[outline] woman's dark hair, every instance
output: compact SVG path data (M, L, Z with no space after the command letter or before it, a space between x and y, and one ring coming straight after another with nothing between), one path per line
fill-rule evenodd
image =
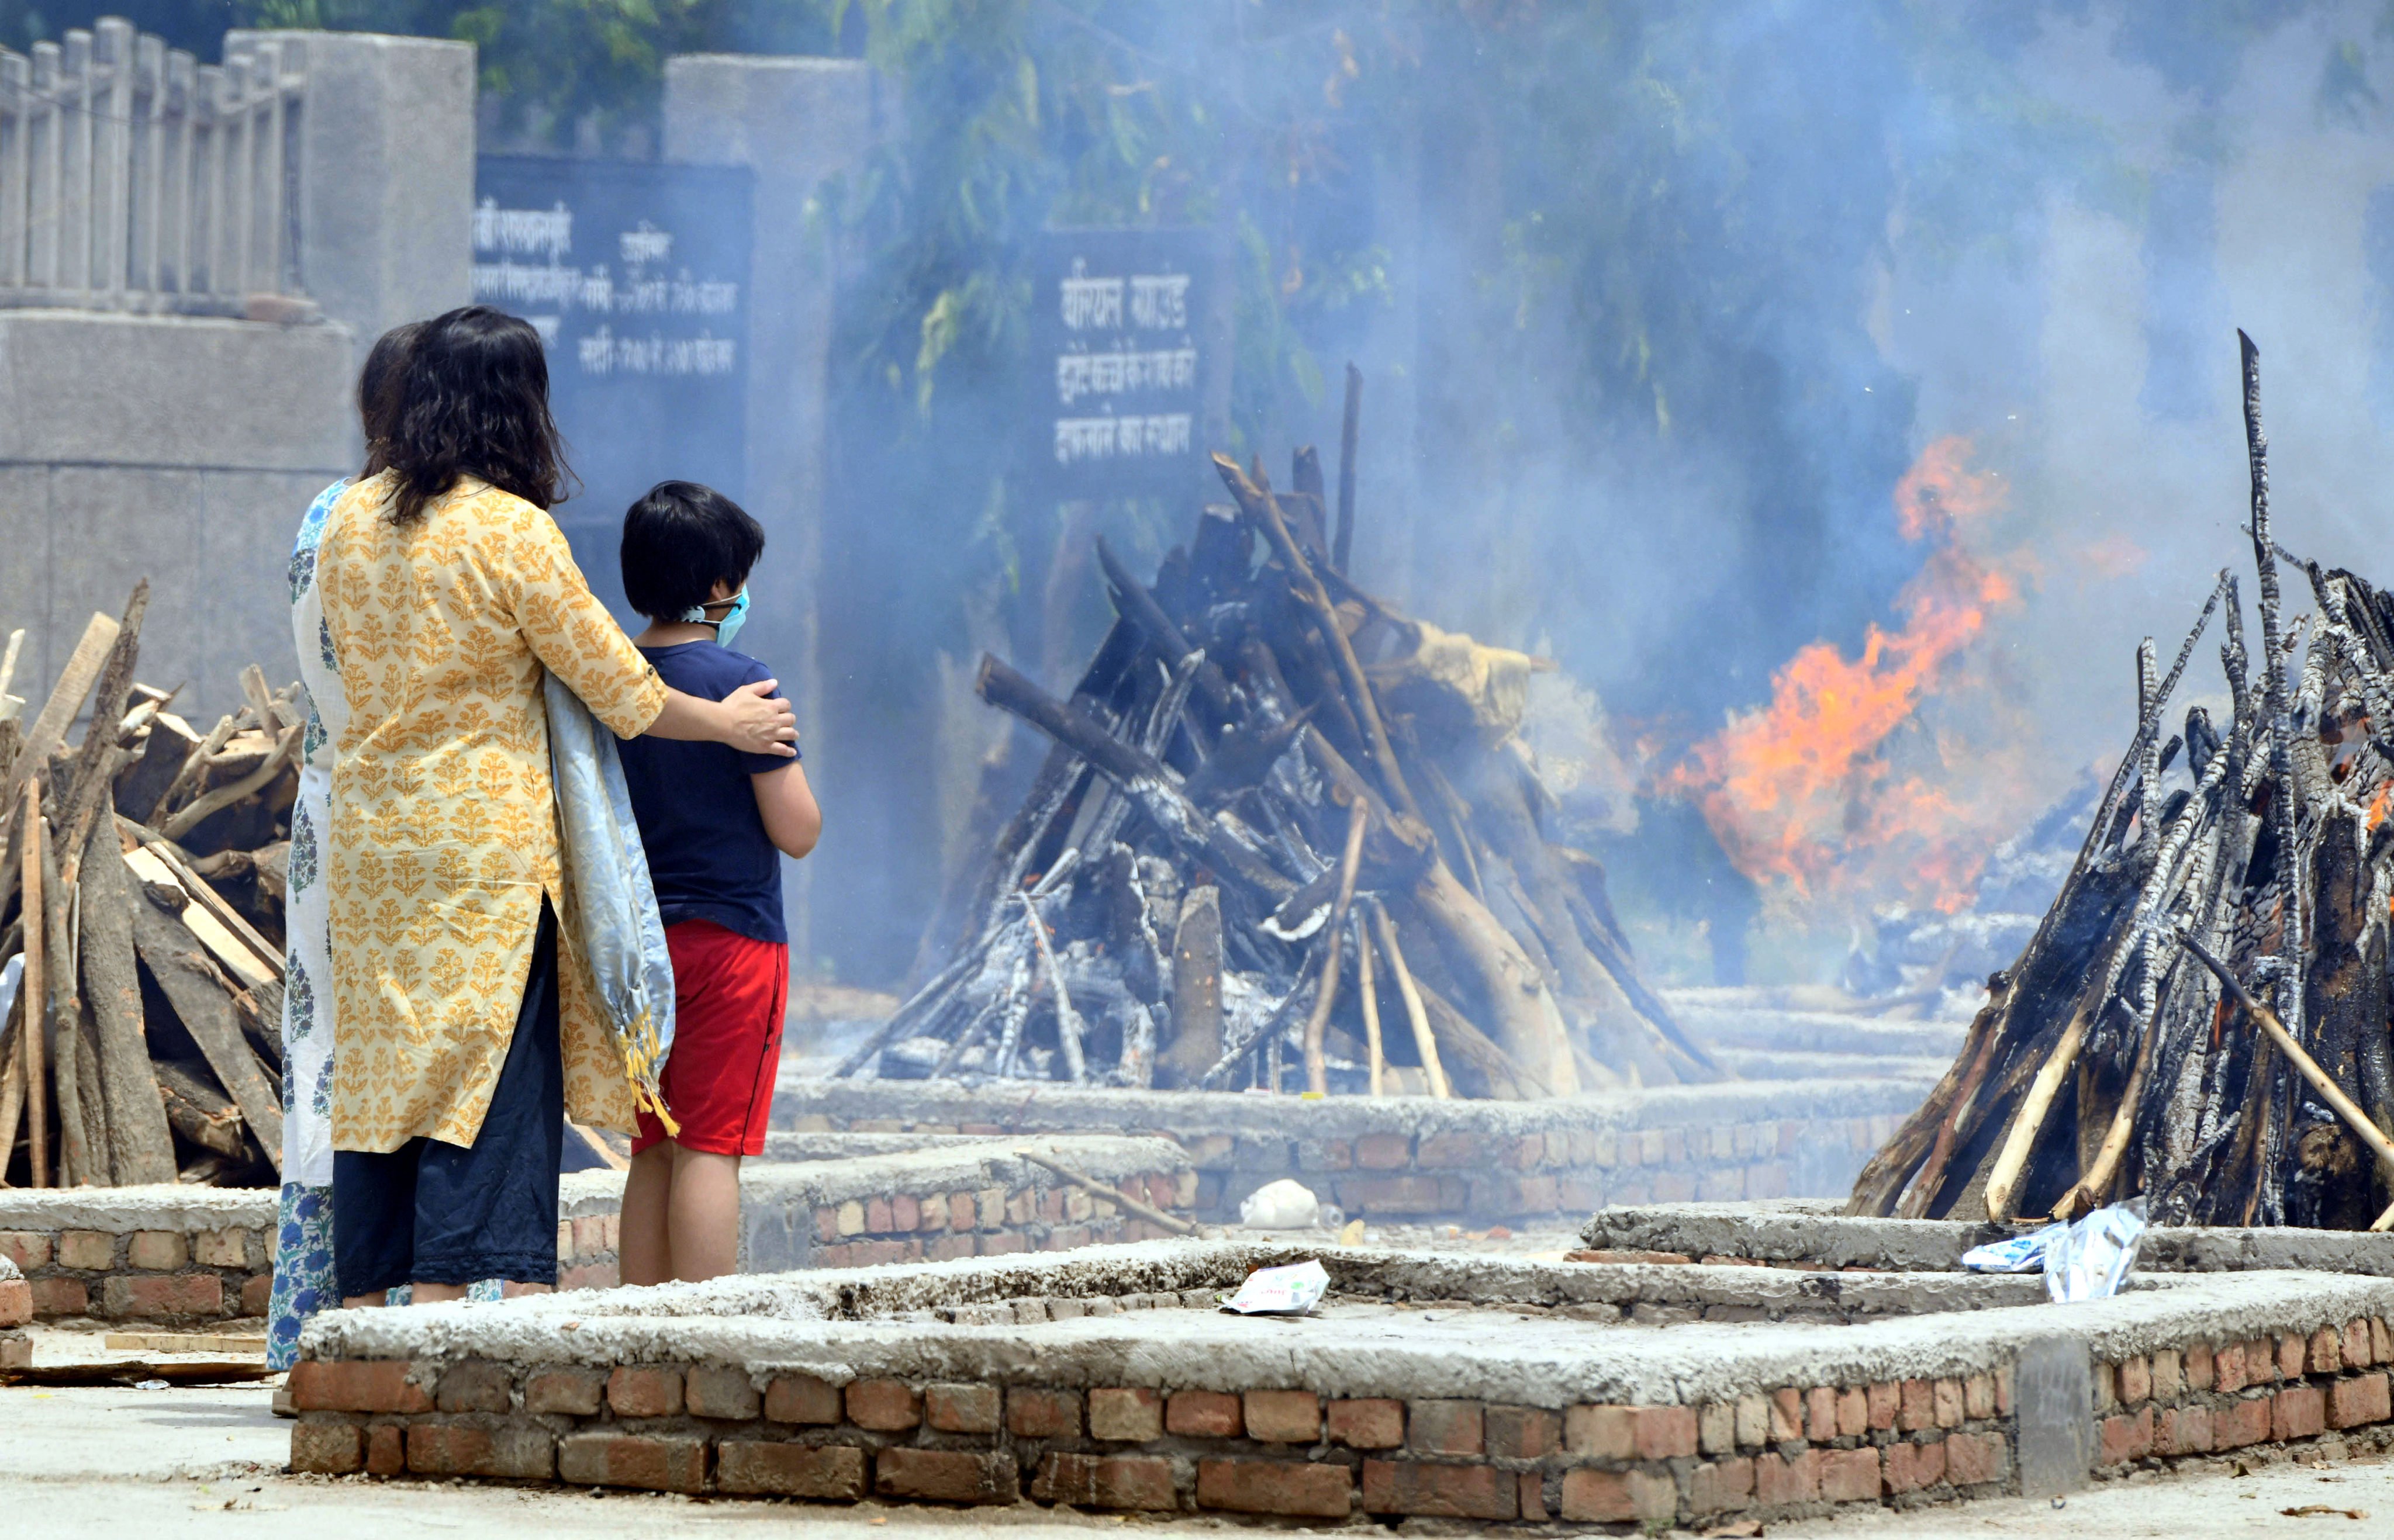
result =
M711 602L717 582L737 587L744 581L766 548L763 527L735 502L712 488L690 481L669 480L655 485L626 512L619 554L626 599L638 613L656 620L677 620L688 609Z
M526 321L485 306L468 306L426 322L406 360L399 410L383 463L399 476L391 518L402 524L419 518L430 502L451 490L461 476L471 476L545 509L562 500L568 471L547 398L548 378L545 351L538 333Z
M388 330L379 337L371 349L360 374L357 398L367 449L367 460L362 475L370 476L386 468L386 453L403 403L402 390L409 356L427 323L413 320Z

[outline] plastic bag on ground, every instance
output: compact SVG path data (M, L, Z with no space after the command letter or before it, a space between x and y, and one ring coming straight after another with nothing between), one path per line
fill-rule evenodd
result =
M1242 1314L1309 1314L1326 1292L1330 1277L1318 1259L1297 1264L1260 1269L1248 1275L1236 1293L1219 1299L1222 1310Z
M2133 1267L2140 1241L2147 1225L2145 1198L2141 1196L2098 1209L2072 1225L2045 1249L2045 1270L2048 1297L2054 1303L2109 1299L2118 1292Z
M1964 1254L1960 1261L1965 1270L1981 1272L2027 1272L2042 1271L2050 1244L2066 1232L2070 1226L2057 1222L2032 1233L1974 1247Z

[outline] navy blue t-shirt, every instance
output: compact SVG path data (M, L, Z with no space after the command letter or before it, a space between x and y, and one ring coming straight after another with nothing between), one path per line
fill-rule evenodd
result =
M672 740L648 736L620 742L621 760L664 924L697 919L709 920L754 940L786 944L779 853L766 832L750 777L796 763L779 756L746 753L718 743ZM690 696L720 701L741 686L772 677L763 663L708 640L641 650L667 685Z

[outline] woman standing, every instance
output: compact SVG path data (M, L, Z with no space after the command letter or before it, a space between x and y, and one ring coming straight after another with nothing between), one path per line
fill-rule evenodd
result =
M561 1116L627 1131L635 1104L622 1055L600 1022L572 937L542 696L544 674L554 674L616 735L712 740L754 752L792 753L794 716L767 680L716 703L669 691L588 590L546 506L558 499L563 473L539 336L525 321L473 306L428 321L411 351L382 470L342 493L327 515L314 576L349 719L335 742L325 860L336 1045L331 1099L335 1271L344 1302L362 1305L407 1282L419 1303L457 1298L477 1278L553 1286Z

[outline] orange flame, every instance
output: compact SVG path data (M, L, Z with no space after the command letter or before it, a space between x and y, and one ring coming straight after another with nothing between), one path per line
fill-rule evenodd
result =
M1760 885L1783 888L1798 897L1899 895L1951 911L1964 906L1988 850L2003 831L1987 828L1993 812L1957 803L1947 790L1892 766L1886 749L1998 610L2019 602L2015 577L1972 553L1958 537L1963 528L2002 508L2006 493L1999 475L1970 469L1970 441L1951 436L1930 444L1894 491L1898 526L1904 538L1930 544L1923 568L1898 594L1901 630L1870 626L1860 657L1849 659L1827 641L1807 645L1775 674L1769 704L1732 718L1668 777L1665 788L1694 798L1733 864Z

